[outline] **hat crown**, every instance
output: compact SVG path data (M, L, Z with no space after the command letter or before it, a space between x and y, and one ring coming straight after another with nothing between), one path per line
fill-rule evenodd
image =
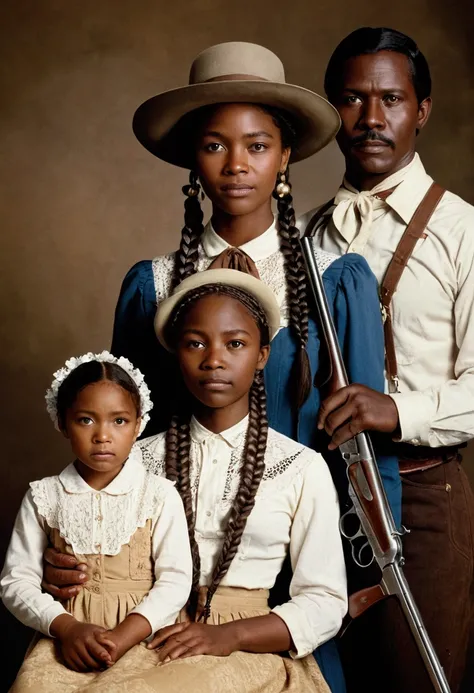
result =
M245 76L249 79L253 77L257 80L285 83L285 74L282 62L272 51L260 45L244 42L227 42L210 47L199 54L194 61L191 67L189 85L218 80L222 80L226 77L230 78L234 75Z

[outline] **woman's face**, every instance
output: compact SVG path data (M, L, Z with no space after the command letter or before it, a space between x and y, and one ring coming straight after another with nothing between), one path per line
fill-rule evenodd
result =
M176 353L186 387L199 402L209 409L221 409L235 405L248 407L248 394L253 382L256 370L262 370L269 356L269 346L261 346L261 336L260 331L254 319L240 301L225 295L213 294L201 298L192 305L184 317L179 330Z
M196 169L205 192L213 204L222 211L232 216L248 215L265 205L270 204L278 173L286 170L290 154L290 148L283 148L280 130L271 116L258 106L247 104L223 104L215 107L209 116L200 127L196 144Z

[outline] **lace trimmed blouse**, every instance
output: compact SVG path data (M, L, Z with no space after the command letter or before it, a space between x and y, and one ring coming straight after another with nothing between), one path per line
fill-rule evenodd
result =
M345 566L338 524L339 510L337 496L327 465L320 455L269 428L265 462L265 472L257 493L255 505L248 519L237 553L221 583L225 586L252 589L270 589L274 584L289 549L293 572L290 588L290 600L272 610L284 620L291 634L295 649L292 654L297 657L304 657L337 633L347 608ZM196 523L196 536L201 558L201 584L208 584L224 539L227 520L238 488L248 417L221 434L212 434L194 418L191 423L191 467L190 478ZM164 474L165 433L140 442L145 466L156 474Z
M147 618L153 631L173 622L188 599L192 577L192 564L189 546L187 525L181 500L172 483L145 470L139 446L135 446L121 471L107 487L99 491L90 487L71 464L59 475L32 482L23 500L17 516L0 581L1 595L5 606L24 624L48 636L52 620L67 611L63 606L41 590L44 551L48 545L50 530L57 530L75 554L116 556L136 532L151 520L151 556L154 567L155 582L150 591L132 611Z

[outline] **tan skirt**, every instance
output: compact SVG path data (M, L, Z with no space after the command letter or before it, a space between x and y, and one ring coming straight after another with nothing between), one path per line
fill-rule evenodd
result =
M331 693L312 655L298 660L274 654L258 654L235 652L227 657L200 655L159 665L157 651L149 650L142 644L135 646L109 669L98 673L79 673L67 669L58 658L54 642L43 637L26 658L10 693L187 693L281 693ZM208 623L215 625L269 613L267 590L253 590L219 587L213 599L211 615Z

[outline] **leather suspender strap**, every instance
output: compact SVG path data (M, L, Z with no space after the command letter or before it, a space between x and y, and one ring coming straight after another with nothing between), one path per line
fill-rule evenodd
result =
M398 391L398 370L395 350L392 319L390 307L392 299L404 270L412 254L417 242L422 236L430 219L445 191L440 185L433 183L418 207L399 242L385 274L380 290L382 311L384 322L384 329L386 360L386 369L390 390Z
M304 234L305 237L313 237L318 223L329 209L333 206L334 202L334 198L326 203L319 209L315 213L311 218L306 227Z

